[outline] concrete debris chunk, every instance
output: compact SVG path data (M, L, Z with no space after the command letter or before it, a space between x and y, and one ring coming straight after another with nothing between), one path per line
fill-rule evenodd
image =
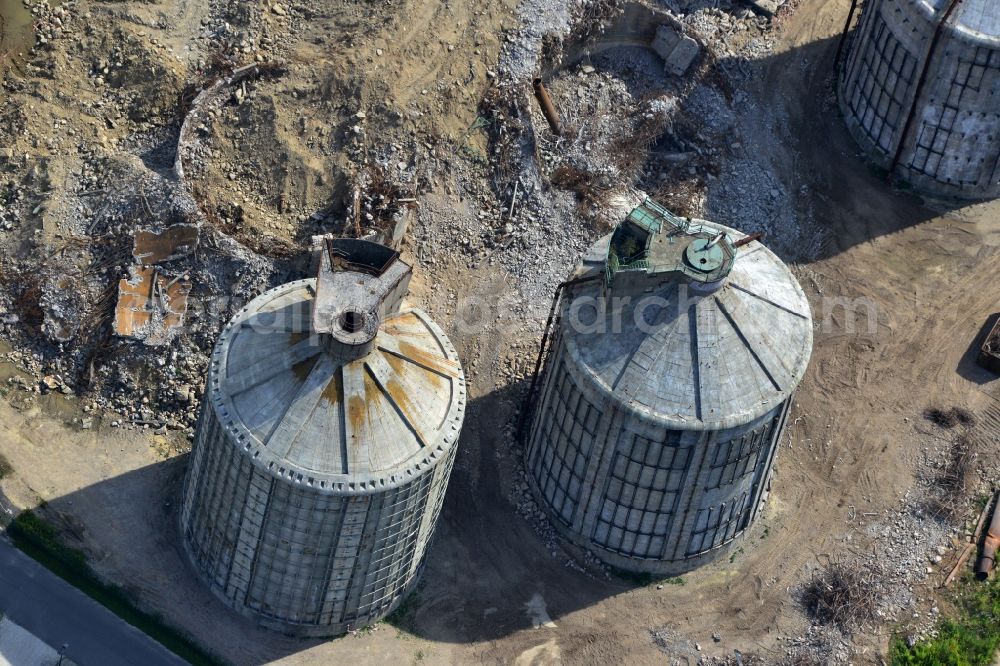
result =
M774 15L784 3L780 0L753 0L750 4L764 14L768 16Z
M114 322L114 331L118 336L141 340L150 345L166 345L182 327L187 307L187 299L191 286L189 282L178 277L171 277L161 272L158 268L149 266L132 266L130 270L130 277L119 281L119 293Z
M687 71L700 52L700 47L695 40L680 33L672 27L667 25L662 25L657 28L656 35L651 45L653 49L665 62L665 67L667 71L676 76L681 76Z

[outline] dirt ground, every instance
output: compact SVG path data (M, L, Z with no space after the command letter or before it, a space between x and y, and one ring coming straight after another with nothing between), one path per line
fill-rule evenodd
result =
M20 507L47 502L47 510L90 555L97 570L228 661L240 664L400 663L593 664L695 664L701 656L754 652L775 660L811 628L795 594L814 569L828 561L892 549L902 525L915 576L902 576L909 593L883 625L857 633L846 652L855 663L878 663L894 628L925 624L938 602L934 588L946 573L962 529L911 516L909 503L947 438L921 418L926 407L959 405L983 415L1000 401L1000 381L976 367L971 347L988 316L999 309L993 284L1000 247L1000 202L972 205L922 201L913 194L889 187L859 156L836 111L830 69L849 0L801 0L776 18L773 48L747 87L763 131L773 132L766 160L790 192L808 192L811 221L826 239L815 259L793 265L813 307L816 326L812 363L795 401L766 510L733 558L690 572L679 585L646 585L579 571L512 503L519 467L512 430L542 322L516 324L501 318L472 334L456 324L456 303L467 295L488 299L511 284L522 287L522 275L502 261L491 261L493 230L472 232L471 253L427 246L446 233L465 238L484 198L495 197L488 184L481 139L468 138L507 32L518 23L513 0L497 3L395 1L377 5L359 0L318 9L304 2L293 12L256 7L247 22L266 37L244 55L292 62L290 76L260 84L250 100L225 112L248 115L238 130L222 116L207 131L214 149L200 177L211 199L237 199L252 230L298 244L326 224L308 217L314 211L341 207L353 173L368 162L394 167L420 187L421 210L403 256L417 264L412 293L447 330L467 366L471 402L442 517L416 596L392 622L333 641L297 641L259 629L228 611L199 585L180 554L175 511L188 445L183 431L112 428L118 414L82 410L91 400L53 394L37 396L13 383L0 404L0 449L16 471L0 487ZM143 5L125 16L115 3L95 3L89 11L122 18L119 30L155 34L167 81L179 95L185 73L210 57L209 47L195 38L216 7L184 0ZM124 138L136 125L65 112L75 131L101 142ZM29 77L38 111L71 108L52 82ZM50 178L81 166L54 147L43 161ZM92 63L69 58L63 78L86 80ZM600 232L581 224L580 237L564 243L570 256ZM975 436L994 445L1000 432L984 417ZM152 151L145 157L153 170L163 170L173 156ZM545 283L541 282L526 309L547 308ZM46 150L19 138L7 156ZM939 543L947 544L944 559L930 563L924 555ZM569 270L569 264L545 267L550 283ZM4 363L0 377L33 376ZM468 167L430 169L427 161ZM447 153L457 144L473 147L466 152ZM21 110L23 124L41 122ZM113 40L110 28L92 39Z

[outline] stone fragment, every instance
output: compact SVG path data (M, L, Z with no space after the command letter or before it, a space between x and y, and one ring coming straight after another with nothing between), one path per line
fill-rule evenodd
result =
M654 51L664 60L666 71L677 76L682 76L688 69L697 57L700 51L700 47L694 39L681 34L671 26L662 25L657 28L656 35L651 45Z

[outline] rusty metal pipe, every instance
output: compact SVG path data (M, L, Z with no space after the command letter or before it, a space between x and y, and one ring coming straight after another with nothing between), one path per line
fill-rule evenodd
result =
M948 576L943 583L943 587L948 587L954 580L976 547L982 534L986 518L989 514L990 507L999 495L995 493L983 508L977 521L975 529L972 536L962 552Z
M734 242L733 245L734 248L738 248L748 244L754 241L759 241L766 235L762 232L756 232Z
M542 79L537 77L533 79L533 87L535 96L539 103L543 113L553 133L558 136L561 135L560 120L558 113L548 93L543 84Z
M979 580L986 580L989 576L995 565L996 555L998 548L1000 548L1000 501L998 501L993 513L992 519L985 538L983 545L982 553L977 563L976 572L976 578Z

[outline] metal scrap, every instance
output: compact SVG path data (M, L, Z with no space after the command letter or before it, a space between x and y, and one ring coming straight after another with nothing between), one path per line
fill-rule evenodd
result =
M198 226L190 224L175 224L159 232L148 230L141 230L137 231L134 238L133 257L140 265L152 265L186 256L195 250L199 242L200 230Z
M948 587L953 582L975 548L981 535L990 506L992 502L988 502L984 507L977 522L975 529L973 533L958 559L943 583L941 587Z
M559 136L561 133L559 115L540 77L533 80L533 87L536 98L548 123L553 134Z
M118 289L119 293L114 322L114 330L117 335L140 340L152 345L166 344L183 327L187 304L187 300L191 287L190 282L177 276L172 278L153 266L133 266L130 270L130 277L120 280Z
M995 565L997 551L1000 546L1000 501L998 501L994 510L991 522L986 534L983 544L982 552L978 561L976 569L976 578L979 580L986 580L990 575Z

